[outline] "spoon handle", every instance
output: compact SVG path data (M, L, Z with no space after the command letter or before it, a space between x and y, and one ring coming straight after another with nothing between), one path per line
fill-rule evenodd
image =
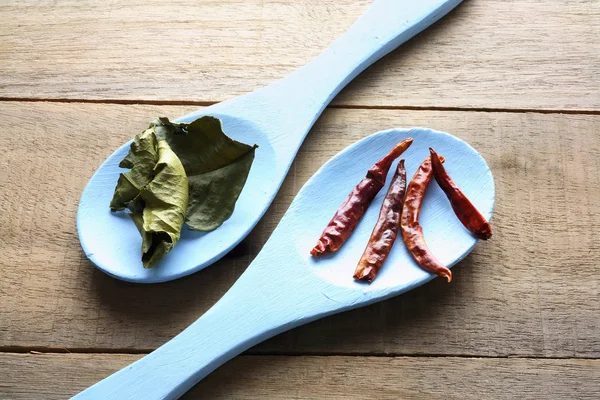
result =
M318 99L323 104L329 103L343 87L369 66L440 19L459 4L463 0L375 0L371 6L349 29L328 48L312 61L294 73L279 82L282 87L293 88L295 92L287 94L300 94L304 99L299 102L304 105L307 98Z
M251 347L277 334L340 309L341 305L324 296L316 296L315 292L322 289L323 284L311 274L300 273L303 269L298 255L287 254L284 261L281 256L281 252L273 251L274 246L267 243L265 248L226 294L210 309L195 322L171 340L148 355L99 382L75 396L74 399L177 399L198 382L225 362ZM278 240L278 246L284 241Z
M286 77L250 94L250 105L243 100L243 96L232 101L243 101L243 106L236 110L237 114L247 113L246 117L259 123L279 152L283 153L288 152L292 158L309 130L331 100L355 77L372 64L440 19L458 5L463 0L375 0L369 9L340 37L318 56L310 62ZM228 106L227 101L221 104L224 108Z

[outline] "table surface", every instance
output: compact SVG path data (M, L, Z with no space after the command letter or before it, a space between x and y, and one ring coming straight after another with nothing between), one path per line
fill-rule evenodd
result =
M0 383L0 399L61 399L72 395L156 348L194 321L228 289L257 254L301 186L328 159L348 145L370 133L392 127L426 126L449 132L471 143L487 159L495 178L497 193L493 239L478 244L472 254L454 268L455 280L449 285L439 278L414 291L378 304L330 317L277 336L229 362L192 389L184 398L270 399L527 398L600 398L600 67L600 2L593 0L467 0L442 21L368 69L334 100L310 133L272 206L254 231L231 253L208 269L177 281L145 287L117 281L96 270L85 257L78 243L75 222L78 199L88 179L109 154L158 115L175 117L260 87L291 72L318 54L368 7L370 0L241 0L31 1L3 0L0 5L0 116L5 123L0 138Z

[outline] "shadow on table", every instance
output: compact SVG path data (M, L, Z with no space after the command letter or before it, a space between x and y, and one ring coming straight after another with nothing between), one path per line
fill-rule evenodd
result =
M111 277L96 269L88 261L79 273L89 275L82 281L89 281L91 286L89 293L96 296L91 301L96 303L97 315L97 346L118 349L134 349L138 351L147 351L159 346L174 336L208 310L233 284L251 262L249 245L244 241L218 262L209 267L190 276L164 283L147 285L124 282Z

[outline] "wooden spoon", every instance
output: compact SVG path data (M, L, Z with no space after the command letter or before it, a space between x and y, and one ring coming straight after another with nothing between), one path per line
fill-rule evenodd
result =
M313 61L287 77L255 92L217 104L181 118L180 122L189 122L203 115L212 115L221 119L226 133L234 139L259 146L248 180L238 200L232 217L216 230L205 234L184 229L180 241L175 248L156 268L144 270L141 261L141 238L134 225L124 213L111 214L108 206L121 169L118 164L128 152L129 144L124 145L109 157L92 177L81 197L77 218L77 225L80 241L86 255L99 269L117 278L131 282L150 283L172 280L196 272L219 259L245 238L264 214L279 189L304 138L326 106L344 86L371 64L438 20L459 4L462 0L376 0L364 15L341 37Z
M384 266L372 284L354 281L352 275L376 221L385 189L381 190L349 239L337 253L316 259L309 254L327 223L350 191L363 177L372 164L384 155L399 141L409 137L415 138L413 144L404 154L408 178L412 176L420 164L429 154L428 146L434 146L438 153L446 158L446 170L488 221L492 214L495 194L493 178L485 160L468 144L448 134L421 128L408 130L391 130L372 135L352 145L327 162L301 189L262 250L235 284L212 308L176 337L153 352L79 394L75 399L176 399L223 363L260 342L289 329L335 313L359 307L392 297L419 286L433 278L430 274L419 268L407 251L401 237L396 242ZM477 242L456 217L445 195L436 183L432 180L423 203L420 219L428 245L440 262L450 267L466 256Z

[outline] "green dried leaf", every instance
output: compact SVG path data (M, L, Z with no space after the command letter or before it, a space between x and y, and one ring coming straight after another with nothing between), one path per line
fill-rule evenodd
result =
M181 163L166 141L160 140L158 144L158 160L154 169L154 179L140 191L139 201L143 203L141 232L142 238L142 259L144 268L150 268L156 266L176 244L180 238L181 229L183 225L188 201L188 181ZM139 228L139 218L132 218Z
M111 205L111 209L120 210L126 207L130 210L129 214L142 236L142 260L144 268L155 267L178 242L188 203L188 184L184 169L179 159L164 140L158 140L151 128L136 136L128 154L119 166L128 167L132 170L121 175L117 184Z
M119 166L123 168L130 168L131 170L125 173L120 174L118 182L112 199L110 203L110 209L114 211L126 209L134 199L147 184L152 180L154 168L158 159L157 144L156 136L150 128L135 137L130 147L129 154L120 162Z
M247 153L228 165L207 173L194 175L188 178L190 194L186 219L186 224L192 229L207 231L213 230L218 227L232 215L236 201L245 183L254 158L254 148Z
M154 121L152 125L156 131L157 137L166 140L177 155L185 169L189 185L189 202L185 222L191 229L203 231L211 231L218 227L232 215L236 202L247 179L254 157L256 146L251 146L231 139L223 132L220 119L206 116L198 119L189 124L171 123L168 119L164 118Z
M113 211L129 209L131 217L142 237L142 260L145 268L155 267L180 239L180 233L184 220L191 229L206 231L214 230L232 215L235 204L247 179L253 160L256 146L250 146L227 137L222 130L220 120L212 117L202 117L189 124L173 123L166 118L160 118L151 123L148 129L136 136L127 155L119 165L131 170L120 175L110 207Z

